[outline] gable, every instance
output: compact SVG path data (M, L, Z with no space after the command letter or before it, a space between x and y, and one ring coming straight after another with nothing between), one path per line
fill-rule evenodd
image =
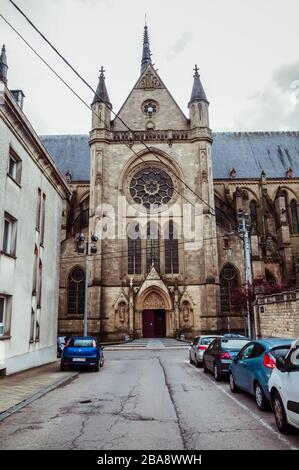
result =
M153 128L157 130L168 130L166 129L183 130L188 128L188 120L168 90L156 71L151 64L148 64L141 76L140 76L128 97L118 113L120 117L128 126L134 130L144 130L148 128ZM152 101L157 103L157 112L150 116L146 115L143 111L143 103L146 101ZM116 118L113 122L113 130L118 131L124 131L128 129Z

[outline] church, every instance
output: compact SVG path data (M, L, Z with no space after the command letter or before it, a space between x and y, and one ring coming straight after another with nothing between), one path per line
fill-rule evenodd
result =
M118 112L114 114L108 91L109 85L102 66L96 91L92 104L92 119L90 135L60 135L42 136L41 140L53 158L72 190L71 202L65 206L62 230L59 299L59 334L82 334L85 300L88 306L88 333L107 341L117 341L125 338L194 336L201 333L245 332L247 316L234 305L233 288L245 284L243 242L237 231L238 213L241 209L248 217L250 234L252 272L253 278L298 287L299 279L299 223L298 218L299 132L212 132L209 120L209 102L201 82L198 67L194 68L193 90L186 90L186 114L178 105L152 63L148 29L145 25L140 73L132 90ZM88 299L85 299L86 268L88 272Z

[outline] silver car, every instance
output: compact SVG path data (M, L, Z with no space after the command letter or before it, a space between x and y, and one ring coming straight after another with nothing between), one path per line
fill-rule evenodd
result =
M222 336L220 335L202 335L194 338L194 339L190 346L189 351L189 359L190 363L194 363L197 367L203 364L203 356L204 352L212 341L216 338Z

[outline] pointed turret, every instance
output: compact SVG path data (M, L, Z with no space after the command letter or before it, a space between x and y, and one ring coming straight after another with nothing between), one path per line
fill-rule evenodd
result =
M196 64L194 70L194 81L190 100L188 104L189 111L190 117L191 128L198 127L209 127L209 114L208 110L209 104L203 87L200 79L199 70Z
M7 84L7 72L8 68L7 61L5 45L3 45L2 48L0 59L0 79L6 86Z
M107 104L112 108L112 107L105 83L105 74L104 76L105 71L102 65L100 71L99 81L94 98L92 105L93 105L98 102L103 102L103 101Z
M149 36L147 24L145 24L144 28L143 47L142 57L141 64L141 75L149 63L152 63L151 58L151 54L152 56L150 49Z
M106 88L104 70L102 65L100 71L99 81L93 101L91 106L93 111L92 120L92 129L99 128L97 129L103 128L110 129L111 115L112 105Z

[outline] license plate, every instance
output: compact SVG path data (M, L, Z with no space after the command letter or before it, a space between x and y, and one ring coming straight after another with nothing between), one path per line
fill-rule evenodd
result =
M72 361L75 362L86 362L86 358L73 358Z

